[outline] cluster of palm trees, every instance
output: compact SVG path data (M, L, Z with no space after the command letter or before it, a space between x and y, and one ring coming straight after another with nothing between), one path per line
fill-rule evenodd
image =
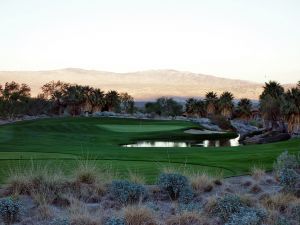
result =
M208 92L203 100L199 99L191 98L187 99L186 104L186 111L188 115L203 117L208 116L208 117L216 115L221 115L229 120L231 118L234 112L234 101L233 103L234 98L233 94L227 91L225 91L218 97L217 93L213 92ZM245 118L249 118L251 114L251 109L252 105L250 99L241 99L238 104L237 113L241 116Z
M100 89L91 87L74 84L70 84L59 81L52 81L42 86L42 93L35 97L31 97L30 93L31 91L30 87L25 84L19 84L15 82L8 82L2 87L0 84L0 117L11 118L23 115L55 114L60 114L67 113L73 115L78 115L103 111L110 111L128 113L132 113L134 109L134 98L127 93L119 93L113 90L109 91L106 93Z
M263 91L259 98L259 111L264 122L264 126L269 129L285 131L285 124L287 124L287 130L290 134L300 129L300 80L297 85L297 86L286 91L285 91L283 86L274 81L270 81L263 86ZM247 120L251 119L253 106L251 100L246 98L241 98L235 106L234 101L234 97L232 93L226 91L221 94L219 98L215 92L208 92L203 100L192 98L187 99L186 104L186 112L189 116L210 117L217 115L220 115L230 120L233 116L241 119Z
M298 130L299 132L300 124L300 80L297 85L297 86L286 91L284 89L279 83L274 81L269 81L271 82L265 84L264 89L260 97L260 110L264 119L265 123L265 127L271 129L279 129L284 130L285 128L284 124L287 123L288 125L288 132L291 133Z
M84 86L75 84L70 84L59 81L52 81L42 86L42 92L41 97L51 100L53 102L58 114L62 114L64 110L73 115L79 115L85 113L91 113L101 111L120 111L128 113L132 113L134 106L134 98L127 93L119 93L114 90L109 91L105 94L101 89L88 86Z

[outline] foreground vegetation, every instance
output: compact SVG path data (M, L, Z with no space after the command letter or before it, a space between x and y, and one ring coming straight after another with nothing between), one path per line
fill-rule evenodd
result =
M108 166L117 171L121 177L130 170L137 171L146 178L147 183L153 183L161 168L169 165L197 171L206 171L212 174L221 172L226 176L231 176L248 173L253 164L262 163L267 170L271 170L274 159L284 150L288 150L293 153L299 150L300 144L299 138L288 141L264 145L241 146L237 147L202 148L197 147L185 148L128 148L120 146L124 144L133 143L139 140L199 140L215 138L225 138L236 137L234 133L221 134L195 135L182 132L190 128L199 128L192 123L181 121L163 121L109 118L55 118L30 121L26 121L0 126L0 161L1 181L7 176L8 167L20 167L26 164L37 163L45 163L51 166L61 165L67 171L71 171L78 159L87 158L96 160L98 167Z
M0 219L5 225L16 224L63 225L197 225L203 224L210 225L296 225L300 223L300 156L295 155L284 152L275 161L273 174L267 174L263 167L257 166L251 168L251 176L223 179L219 176L212 176L207 173L184 171L169 167L162 169L153 186L145 185L143 176L130 172L127 179L120 179L109 169L99 169L93 161L85 160L79 160L71 173L67 176L59 167L51 168L44 166L33 166L19 170L13 170L0 190Z

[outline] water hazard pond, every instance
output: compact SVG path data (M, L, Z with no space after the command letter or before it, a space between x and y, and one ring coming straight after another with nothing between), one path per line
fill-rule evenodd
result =
M232 139L207 140L199 141L195 142L191 141L139 141L135 143L122 145L124 147L221 147L225 146L230 147L239 146L239 137Z

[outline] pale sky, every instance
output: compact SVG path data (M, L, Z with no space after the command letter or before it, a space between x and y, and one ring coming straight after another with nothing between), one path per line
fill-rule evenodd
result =
M275 80L285 83L300 81L300 0L120 0L0 0L0 70L40 70L57 69L71 67L117 72L129 72L152 69L173 69L215 75L223 77L244 79L260 82Z

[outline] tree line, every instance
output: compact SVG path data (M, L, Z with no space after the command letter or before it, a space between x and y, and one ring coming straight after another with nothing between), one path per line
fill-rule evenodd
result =
M204 99L196 98L188 98L185 102L185 107L172 98L163 97L159 98L154 102L148 102L145 106L145 111L148 113L153 113L162 116L177 116L185 113L186 116L191 117L207 117L215 119L218 117L224 121L224 119L228 120L233 118L237 118L249 121L252 117L254 108L251 100L247 98L243 98L238 101L237 104L234 104L234 96L231 92L225 91L219 96L214 92L213 91L206 93ZM264 84L263 91L259 97L259 104L257 110L263 120L265 128L272 130L279 130L285 132L285 124L288 123L287 130L290 133L300 128L300 80L297 85L298 86L285 91L282 85L275 81L271 81Z
M20 84L13 81L0 86L0 117L5 118L13 118L22 115L29 115L52 114L61 115L67 113L73 116L102 111L107 111L129 113L133 113L135 109L133 97L126 93L119 93L114 90L109 91L105 93L102 89L56 81L51 81L42 86L40 94L36 97L31 97L31 90L29 86L25 84ZM206 94L204 99L190 98L186 100L185 107L181 104L172 98L164 97L159 98L154 102L148 102L145 106L145 112L159 115L160 116L178 116L184 113L188 116L209 117L219 116L228 120L234 118L240 118L248 121L252 115L253 105L250 99L244 98L240 99L235 105L233 93L226 91L219 96L212 91ZM285 91L282 85L274 81L270 81L264 85L262 94L259 97L259 112L265 124L265 127L269 129L280 129L284 130L286 122L288 124L287 131L290 133L300 128L300 80L297 86Z
M130 113L134 112L134 98L127 93L118 93L117 91L113 90L105 92L98 88L94 88L89 86L84 86L75 84L71 84L59 81L52 81L43 85L41 89L43 91L36 97L31 97L31 90L29 86L25 84L20 84L13 81L4 84L3 87L0 83L0 117L12 119L21 115L29 115L52 114L60 115L67 113L73 116L102 111L108 111Z

